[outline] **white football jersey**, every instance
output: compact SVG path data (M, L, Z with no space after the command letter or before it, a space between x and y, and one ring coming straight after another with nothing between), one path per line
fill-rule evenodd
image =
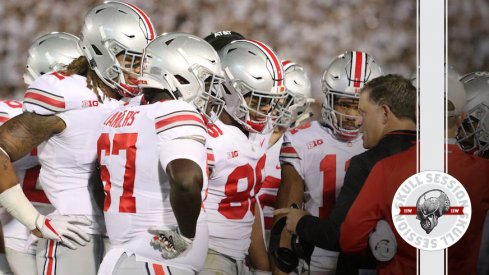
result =
M38 211L45 215L55 210L54 209L47 198L38 181L38 178L41 166L39 164L37 156L37 148L29 154L18 160L13 163L18 180L26 196L33 204ZM18 251L31 254L35 254L35 246L27 242L31 233L25 226L11 216L5 211L2 215L2 221L5 246ZM22 113L22 102L18 101L8 100L0 101L0 125L12 118Z
M22 113L22 106L23 108L22 102L14 100L0 100L0 126L4 123L11 118L16 116Z
M190 159L201 167L204 177L203 191L207 187L206 164L207 152L204 144L199 143L196 138L205 142L206 130L202 117L193 106L181 100L169 100L148 105L129 105L116 109L105 119L97 145L102 180L104 185L105 197L104 208L107 231L112 247L120 247L135 254L137 258L157 262L164 265L188 268L197 271L202 268L207 254L208 234L205 214L202 210L198 220L196 235L191 249L174 259L164 260L159 251L149 244L153 236L147 232L150 227L174 229L178 226L170 202L170 184L165 171L169 162L176 159Z
M332 130L322 125L317 120L297 127L289 131L285 134L280 156L280 162L291 164L305 182L305 190L304 194L305 208L311 215L321 218L326 218L335 204L335 201L343 185L344 178L349 161L352 157L365 151L363 147L361 137L349 142L343 142L335 138ZM322 249L315 247L311 261L311 270L316 271L336 269L336 262L339 253Z
M218 120L208 128L208 163L210 171L208 193L204 203L208 215L209 233L209 248L210 248L237 260L243 260L249 248L251 231L254 220L254 206L256 201L255 197L259 190L264 170L269 136L261 135L250 135L249 139L241 130L234 126L227 125Z
M38 154L41 170L39 180L47 196L60 215L84 215L93 220L92 226L86 227L87 233L104 233L103 217L101 212L92 202L92 195L89 189L89 178L96 166L96 150L97 134L102 123L107 114L122 103L108 99L101 104L94 92L86 87L86 78L79 75L65 76L57 72L53 72L41 76L30 85L24 96L24 112L30 112L42 115L56 115L66 123L65 131L51 137L38 147Z
M281 181L281 167L279 158L280 154L280 150L283 142L283 135L270 147L268 149L266 153L267 156L265 170L265 174L258 197L262 211L262 218L264 230L264 240L267 247L268 247L270 232L273 222L273 212L275 209L275 204L278 191Z

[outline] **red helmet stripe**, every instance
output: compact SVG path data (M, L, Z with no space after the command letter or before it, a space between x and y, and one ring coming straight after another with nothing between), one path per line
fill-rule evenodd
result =
M283 68L284 72L290 67L296 64L289 60L283 60L282 63Z
M283 84L283 70L282 65L275 53L266 45L261 42L254 40L248 40L253 43L265 52L265 54L269 57L272 62L274 73L277 78L277 86L282 86Z
M136 11L143 19L146 24L145 25L147 26L149 33L149 40L153 40L155 38L155 34L153 25L149 18L142 10L135 6L131 4L127 3L127 5L128 5Z
M354 51L353 54L352 67L355 66L354 76L353 81L354 79L353 86L356 88L360 88L363 79L362 76L365 68L364 67L365 60L364 55L364 53L359 51Z

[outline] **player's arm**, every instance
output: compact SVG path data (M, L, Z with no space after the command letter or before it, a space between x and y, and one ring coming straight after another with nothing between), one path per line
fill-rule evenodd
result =
M362 251L368 247L368 241L369 235L375 228L378 221L383 218L380 205L385 202L385 192L380 191L385 189L385 179L382 170L382 164L380 163L373 168L366 181L363 187L347 214L346 217L341 226L340 237L340 242L341 250L346 253L352 253Z
M191 246L196 233L197 222L201 209L202 202L201 191L203 186L207 180L206 173L207 152L206 145L207 130L201 116L193 106L183 101L173 100L163 104L166 108L158 108L159 113L155 115L155 130L158 137L159 159L161 167L166 173L170 186L170 202L178 227L173 229L163 228L149 228L149 232L154 235L152 242L161 247L162 257L168 259L177 257Z
M303 202L304 196L304 184L305 184L303 179L292 164L283 162L281 166L281 182L280 186L278 190L277 197L275 205L275 209L290 209L290 206L294 203L299 206L301 206ZM292 234L287 230L283 230L281 234L280 243L280 247L284 247L291 248L290 243L291 245ZM271 262L272 266L273 274L286 274L282 272L274 265L272 260ZM273 222L275 224L279 218L285 217L282 213L278 215L274 215Z
M63 131L66 127L63 120L53 115L47 115L43 116L28 112L24 113L9 120L0 127L0 176L0 202L10 214L18 220L39 237L43 237L56 240L61 241L72 249L77 248L74 244L64 237L67 237L83 245L88 241L89 236L85 234L76 226L71 223L77 223L90 225L91 222L82 218L67 218L52 220L40 214L33 206L26 197L18 183L18 180L11 162L19 159L30 152L42 142Z
M4 150L3 154L7 154L11 162L18 160L29 153L41 143L53 135L62 132L66 126L63 120L54 115L38 115L33 113L25 112L8 120L0 128L0 146ZM4 190L2 183L0 186L0 191Z
M276 202L275 209L285 208L289 208L294 203L299 206L302 205L304 197L304 181L294 167L294 166L288 163L283 163L281 167L281 182L280 186L278 190ZM282 215L274 216L274 222L279 219Z
M192 238L195 236L197 219L199 215L202 201L201 194L203 183L203 172L200 166L192 160L186 159L175 159L168 164L166 170L171 185L170 200L180 231L185 237ZM201 149L204 150L203 145Z
M166 172L171 186L170 195L170 202L177 222L178 228L174 229L160 228L149 228L149 233L154 235L152 242L160 246L162 257L166 259L171 259L177 257L191 246L196 233L197 221L200 213L202 201L201 194L202 187L204 183L204 172L207 154L205 147L205 138L201 136L202 139L196 139L194 135L182 138L178 138L163 142L160 154L160 164Z
M30 113L24 113L9 120L0 127L0 173L2 176L0 180L0 193L15 186L18 182L14 169L11 163L19 159L29 153L41 143L53 135L62 132L66 126L63 121L59 118L55 116L43 116Z
M326 219L322 219L309 215L301 217L296 226L296 231L298 236L307 242L321 248L334 251L340 251L339 242L340 226L362 187L365 180L369 173L369 171L363 161L354 156L350 162L348 169L345 175L344 184L342 187L337 199L335 205L330 214Z
M263 231L262 214L260 205L258 199L257 200L254 211L255 217L254 222L252 227L251 238L251 243L248 251L250 260L253 267L256 270L269 272L271 270L266 247L265 244Z

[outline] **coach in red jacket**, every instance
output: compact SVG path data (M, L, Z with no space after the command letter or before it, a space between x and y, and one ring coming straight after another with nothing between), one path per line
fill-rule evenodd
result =
M404 241L397 233L393 225L391 213L392 201L399 186L408 178L416 173L416 145L403 152L384 159L376 164L369 175L362 189L347 215L341 227L340 238L340 245L343 252L353 254L361 252L368 248L369 233L373 231L378 221L382 219L387 221L395 235L398 246L396 254L392 260L377 265L378 274L416 274L416 249ZM489 208L489 161L478 157L466 154L457 145L454 138L463 119L462 108L465 102L465 92L459 82L449 78L448 87L448 122L447 137L448 173L454 177L462 183L470 196L473 210L471 222L464 236L454 245L448 249L448 269L451 274L476 274L476 265L485 214Z

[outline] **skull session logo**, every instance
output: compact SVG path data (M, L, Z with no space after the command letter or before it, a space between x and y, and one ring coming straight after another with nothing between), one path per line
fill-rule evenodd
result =
M392 216L393 222L397 231L402 238L411 245L419 249L428 250L438 250L447 248L457 242L463 235L467 229L471 218L471 208L470 199L463 185L450 175L436 171L424 171L410 177L399 187L395 195L392 205Z

